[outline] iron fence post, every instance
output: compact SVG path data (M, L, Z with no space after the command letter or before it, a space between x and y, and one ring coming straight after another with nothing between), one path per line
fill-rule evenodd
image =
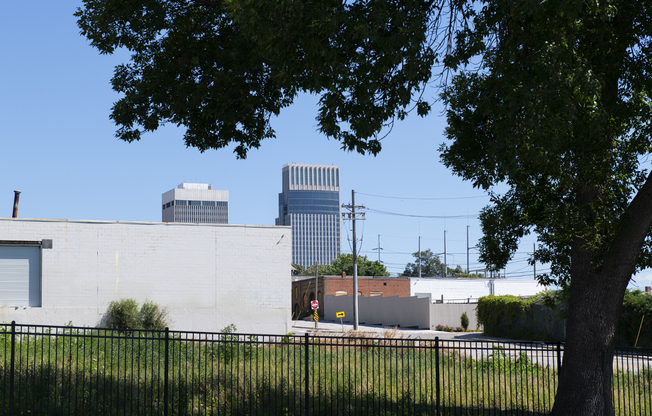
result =
M12 321L11 326L11 341L10 374L10 408L9 412L10 416L14 416L14 394L15 372L15 321Z
M169 366L169 329L167 326L165 329L165 351L164 358L165 356L164 367L164 415L166 416L168 415L169 399L168 392L169 378L168 374Z
M304 337L305 341L304 343L305 347L305 366L304 370L305 374L305 399L304 397L305 403L305 416L309 416L310 412L309 403L309 373L310 369L309 364L309 334L306 332Z
M441 414L440 407L440 380L439 357L439 337L435 337L435 374L436 382L435 380L436 404L436 413L438 416Z

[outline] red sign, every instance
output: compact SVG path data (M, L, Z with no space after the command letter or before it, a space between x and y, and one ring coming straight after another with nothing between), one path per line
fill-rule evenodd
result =
M313 300L312 302L311 300L311 306L313 310L315 310L319 308L319 304L317 300Z

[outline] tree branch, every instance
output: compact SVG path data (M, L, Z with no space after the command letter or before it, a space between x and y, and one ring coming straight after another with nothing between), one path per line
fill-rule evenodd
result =
M643 186L639 191L630 204L625 213L625 217L614 240L612 249L605 260L605 269L610 271L625 272L625 269L632 269L626 273L630 275L634 271L641 247L652 226L652 172L649 173Z

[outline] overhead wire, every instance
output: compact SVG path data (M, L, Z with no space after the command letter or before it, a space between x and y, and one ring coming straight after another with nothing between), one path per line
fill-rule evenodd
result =
M357 194L381 198L393 199L410 200L427 200L425 201L431 200L435 201L436 200L454 200L469 199L486 198L490 197L488 195L484 196L479 196L457 197L445 197L433 198L411 197L405 197L389 196L370 194L360 192L356 192Z
M454 215L450 216L444 215L428 215L406 214L386 211L378 210L371 208L367 208L368 211L374 213L385 215L399 216L404 217L420 218L437 219L477 219L477 216L465 215Z

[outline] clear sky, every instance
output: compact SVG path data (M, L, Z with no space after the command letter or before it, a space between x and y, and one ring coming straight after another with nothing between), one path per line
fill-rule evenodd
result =
M281 170L285 163L332 164L341 168L341 203L351 203L351 189L356 191L356 204L370 208L365 221L359 223L357 234L361 240L361 254L378 260L378 239L380 235L381 259L393 274L401 272L417 250L420 235L422 248L443 254L445 233L448 265L466 268L467 226L472 248L481 234L476 214L490 201L485 194L453 175L440 163L437 149L444 140L445 119L440 105L426 119L414 115L396 125L388 137L384 139L382 152L376 158L342 151L338 142L330 141L318 133L315 118L317 110L315 97L303 96L271 123L278 138L265 140L260 149L250 151L247 160L237 160L231 149L201 153L193 148L186 148L182 140L183 130L170 125L146 136L140 142L128 144L115 138L115 127L108 118L112 104L120 97L111 89L110 82L114 66L127 60L125 52L103 57L80 34L73 14L82 2L71 0L50 1L37 0L26 2L0 2L0 131L2 159L0 166L0 217L11 217L14 189L22 190L18 215L24 218L40 218L139 221L161 221L161 194L184 182L212 183L214 189L229 190L230 222L236 224L274 224L278 211L278 194L281 190ZM514 261L507 266L507 277L532 279L534 269L525 262L536 239L531 236L524 239ZM344 252L351 252L351 223L343 220L342 245ZM652 275L637 276L636 286L652 285ZM485 267L477 261L476 250L470 249L471 270ZM432 87L426 94L434 99L438 92ZM538 264L537 271L547 270L547 266Z

